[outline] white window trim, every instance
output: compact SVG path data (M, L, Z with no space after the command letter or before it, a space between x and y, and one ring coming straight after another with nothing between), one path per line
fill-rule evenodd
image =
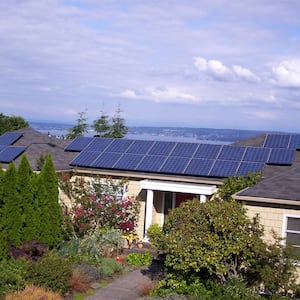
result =
M284 214L283 217L282 235L283 239L282 244L285 245L286 245L287 231L287 224L288 218L295 218L300 219L300 215L290 214ZM300 228L299 231L288 231L290 232L299 233L300 235ZM299 246L296 247L299 248L300 248L300 244Z

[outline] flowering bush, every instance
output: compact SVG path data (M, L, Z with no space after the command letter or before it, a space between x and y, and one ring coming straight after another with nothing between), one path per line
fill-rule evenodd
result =
M88 183L80 179L76 179L72 183L62 180L62 187L64 187L69 197L73 199L73 224L76 235L82 236L92 229L100 228L111 228L120 229L125 233L129 233L133 231L138 220L140 205L138 200L133 197L123 196L123 192L125 181L114 181L110 179L100 180L95 180L95 179Z

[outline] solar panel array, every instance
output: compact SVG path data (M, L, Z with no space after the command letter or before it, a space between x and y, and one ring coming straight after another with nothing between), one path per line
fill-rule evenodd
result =
M26 148L25 147L11 146L14 143L23 136L23 134L19 132L7 132L0 136L0 162L3 163L9 163L11 162L24 152Z
M74 166L120 170L161 173L211 177L245 176L251 172L256 172L263 169L266 164L285 165L292 165L294 158L295 150L290 147L283 147L287 142L285 137L281 137L277 139L268 135L264 147L249 147L229 145L203 144L197 143L158 141L103 138L77 138L64 150L81 152L69 163ZM299 139L289 137L289 146L291 145L291 141L296 145ZM279 147L270 147L276 145Z
M265 140L264 147L269 148L276 148L289 149L300 150L300 134L268 134Z

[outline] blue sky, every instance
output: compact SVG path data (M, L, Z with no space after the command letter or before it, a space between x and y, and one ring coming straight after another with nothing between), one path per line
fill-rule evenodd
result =
M200 0L117 0L12 0L8 1L0 0L0 112L9 115L20 115L29 120L75 122L79 112L84 111L90 123L104 112L113 117L119 104L127 125L197 127L272 130L300 132L300 0L264 0Z

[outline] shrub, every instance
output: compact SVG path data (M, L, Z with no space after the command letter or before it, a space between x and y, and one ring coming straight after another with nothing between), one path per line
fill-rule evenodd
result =
M3 299L8 300L29 300L36 299L59 300L63 300L59 293L54 292L41 287L37 287L33 285L27 285L24 290L14 293L15 294L8 295Z
M153 258L150 252L148 251L147 251L143 253L131 253L127 255L127 262L132 265L139 266L146 266L150 265L153 259Z
M54 254L52 254L42 258L38 261L31 264L29 268L28 277L28 281L35 285L44 287L50 289L63 295L70 289L71 265L69 261Z
M161 226L157 224L151 224L147 231L147 236L149 239L149 240L154 247L159 250L163 250L164 249L163 236L163 231Z
M101 265L101 269L103 277L109 277L116 273L117 273L121 272L124 268L122 264L116 261L115 259L111 258L103 258Z
M28 272L29 264L26 260L22 259L12 259L8 260L2 260L0 263L0 298L4 295L21 289L24 288L27 282L26 281L27 274Z
M78 292L86 292L90 287L91 282L89 276L81 269L76 268L76 269L73 270L70 280L70 282L72 289Z

